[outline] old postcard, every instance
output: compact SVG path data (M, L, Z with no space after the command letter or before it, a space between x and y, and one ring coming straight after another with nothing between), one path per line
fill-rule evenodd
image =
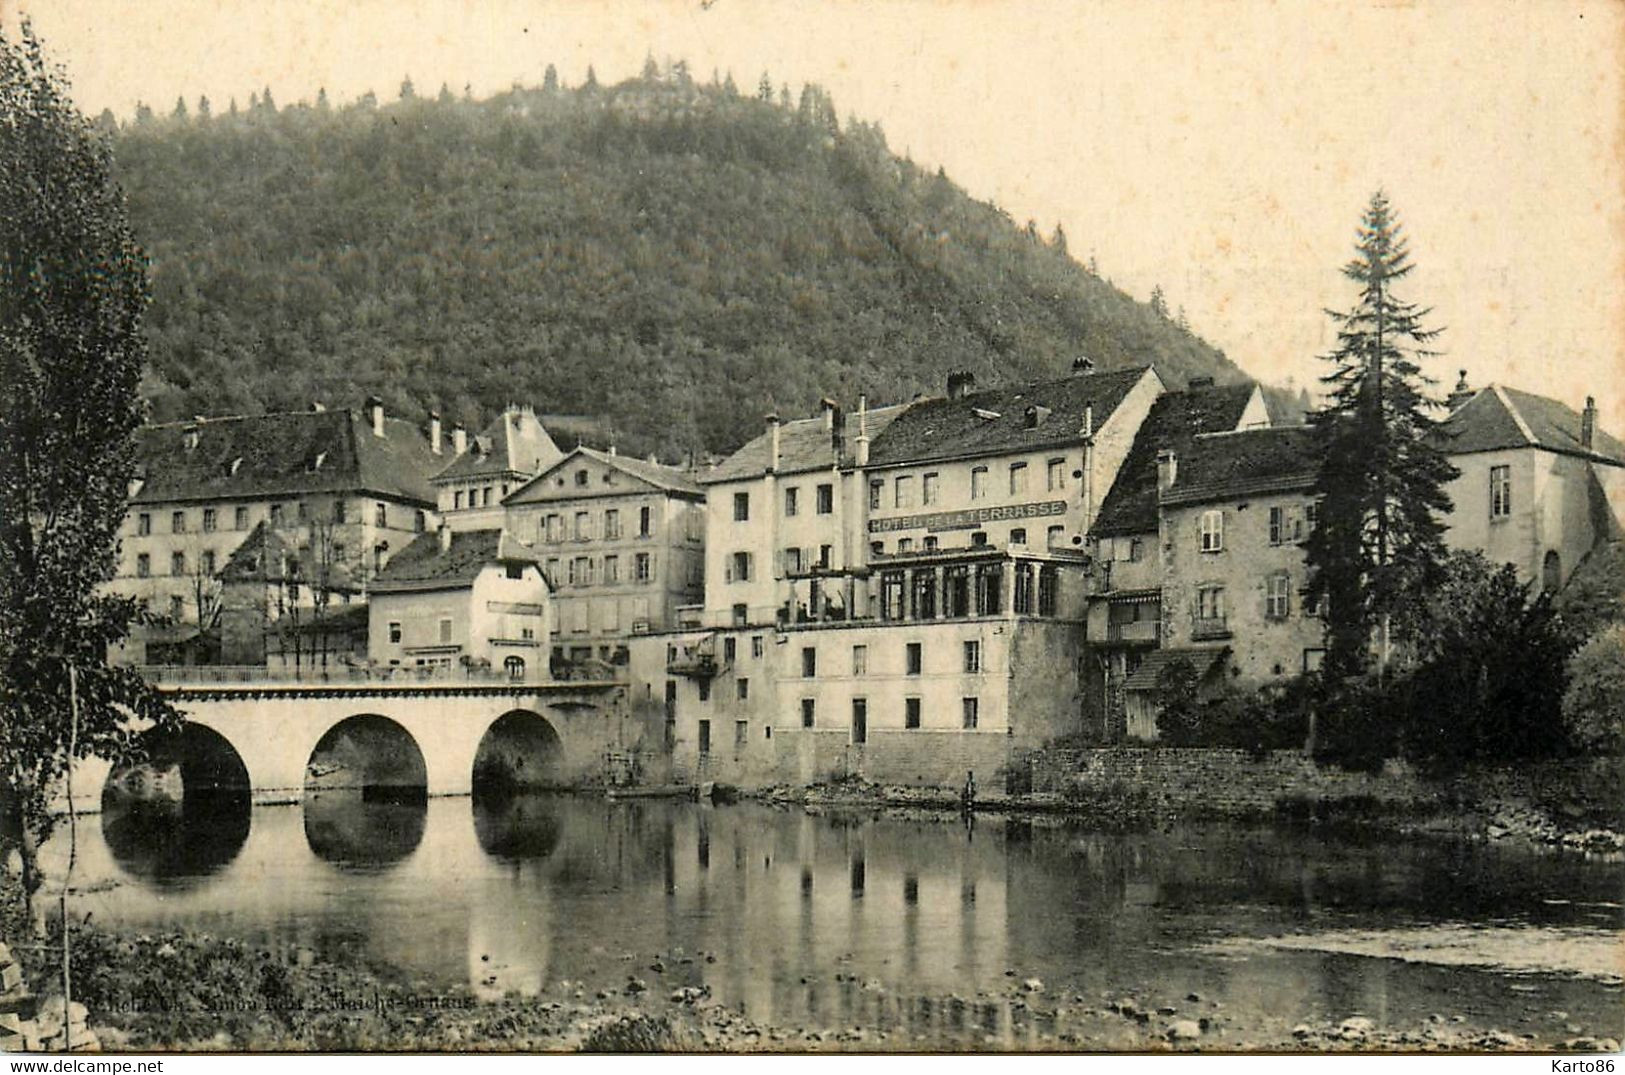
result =
M1625 238L1621 4L1061 0L302 2L51 0L0 5L0 762L0 1048L10 1052L1548 1053L1579 1060L1618 1052L1625 1027Z

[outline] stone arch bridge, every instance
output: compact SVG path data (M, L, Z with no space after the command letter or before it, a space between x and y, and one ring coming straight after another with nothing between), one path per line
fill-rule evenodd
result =
M652 756L657 743L631 715L625 684L610 682L439 681L435 682L207 682L203 670L175 669L159 687L188 718L183 735L154 752L154 765L134 781L164 781L165 768L184 776L189 794L194 772L206 783L228 782L260 802L296 801L309 786L385 786L437 795L469 794L476 789L476 771L525 786L556 787L602 784L631 759ZM105 759L91 759L75 767L75 809L95 809L107 786L132 782L132 770L115 770Z

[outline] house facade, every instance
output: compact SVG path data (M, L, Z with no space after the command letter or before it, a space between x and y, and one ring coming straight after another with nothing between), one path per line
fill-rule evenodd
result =
M454 459L433 478L439 515L455 529L486 529L502 527L505 519L504 497L559 461L564 456L530 405L510 405L476 437L467 438L460 427L453 430Z
M704 590L706 515L704 491L680 468L579 446L509 495L503 505L506 529L535 548L552 587L554 615L550 652L552 662L567 674L625 675L628 636L677 627L679 609L700 603Z
M220 572L257 526L269 529L304 562L319 565L335 591L360 596L393 554L432 527L436 499L429 478L444 466L443 448L430 429L385 415L381 400L371 399L362 411L328 410L197 420L144 427L136 433L138 470L121 536L119 569L112 590L143 600L152 611L168 618L169 626L138 630L116 656L129 664L219 658Z
M369 603L369 660L375 672L432 678L481 675L526 681L549 679L547 655L552 615L550 591L535 552L500 529L457 531L443 525L437 533L423 534L393 558L374 582Z

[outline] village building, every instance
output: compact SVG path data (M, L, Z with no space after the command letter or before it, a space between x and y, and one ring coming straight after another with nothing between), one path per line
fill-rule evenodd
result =
M680 609L700 602L704 591L706 516L704 492L683 468L579 446L508 495L502 506L507 530L533 546L552 586L554 615L549 655L561 676L604 678L625 675L628 636L676 627Z
M453 427L452 436L455 458L433 478L439 515L455 529L487 529L504 525L503 499L564 456L530 405L510 405L481 432L470 440L460 425ZM439 416L431 416L431 422L438 424Z
M243 539L219 573L215 617L218 621L219 663L242 668L262 666L270 673L297 676L339 673L366 661L368 622L363 579L353 572L353 562L333 560L331 542L301 540L295 532L274 528L263 520Z
M547 657L552 615L549 588L534 550L500 529L456 531L444 525L435 533L423 534L396 555L372 583L369 606L369 667L377 674L408 674L420 677L497 676L515 681L549 678Z
M1443 447L1461 474L1446 488L1452 503L1445 540L1452 548L1481 550L1492 562L1513 564L1522 579L1552 592L1560 588L1595 544L1618 535L1625 509L1625 444L1598 428L1595 401L1589 397L1579 412L1556 400L1498 384L1471 391L1463 370L1441 431Z
M1022 752L1081 729L1083 629L1088 593L1084 534L1163 383L1149 367L1096 374L1082 366L1064 380L977 393L967 374L952 377L947 397L870 410L861 402L853 421L827 401L821 417L784 424L770 417L767 430L706 477L710 533L705 607L693 629L633 642L634 702L664 709L675 770L713 779L759 782L859 775L876 780L928 784L1002 778Z
M1163 564L1158 477L1158 454L1168 450L1176 457L1187 455L1197 435L1269 426L1270 416L1257 384L1217 385L1206 379L1194 381L1184 390L1165 393L1157 399L1137 431L1132 446L1103 500L1087 539L1091 558L1087 636L1089 651L1088 723L1106 740L1121 739L1129 733L1124 682L1163 640ZM1135 729L1143 734L1149 718L1143 711L1136 714Z
M139 598L168 625L136 631L115 658L128 663L219 661L220 572L244 540L262 523L305 560L324 560L357 598L393 554L431 526L436 496L429 480L446 462L433 430L385 414L382 402L373 397L362 410L328 410L192 420L144 427L136 433L137 473L121 535L121 557L112 592Z

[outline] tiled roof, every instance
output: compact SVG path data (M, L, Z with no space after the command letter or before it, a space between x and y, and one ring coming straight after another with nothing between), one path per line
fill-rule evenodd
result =
M532 411L510 406L470 442L469 449L459 456L433 478L437 484L445 481L511 474L536 475L558 460L561 453L550 435Z
M1182 454L1176 449L1176 477L1172 487L1161 495L1162 504L1187 504L1261 493L1306 488L1314 483L1316 476L1312 429L1306 426L1283 426L1195 436Z
M432 453L426 432L407 420L385 417L385 437L375 437L366 415L350 409L202 419L143 427L136 434L138 465L143 484L133 499L136 503L217 499L253 500L316 493L370 492L431 507L436 499L428 478L444 464L445 456ZM196 445L188 451L186 441L189 430L196 430Z
M283 557L289 548L271 529L264 520L257 524L231 554L219 575L223 582L250 580L259 581L279 577Z
M1174 648L1150 650L1134 672L1124 681L1124 689L1130 691L1156 691L1160 685L1160 679L1165 670L1180 660L1188 661L1194 669L1199 682L1212 672L1214 665L1226 657L1229 652L1228 647L1208 648Z
M371 589L375 593L454 588L470 584L487 565L515 561L539 563L533 550L499 528L451 532L450 549L442 549L440 533L427 533L420 535L390 559L374 580Z
M1176 451L1176 455L1185 454L1195 434L1235 430L1257 388L1253 383L1231 385L1207 386L1162 394L1152 406L1098 512L1091 533L1100 536L1153 532L1158 528L1156 455L1163 447Z
M852 460L858 429L858 417L849 413L845 418L841 439L840 460L835 459L835 435L825 424L823 416L782 422L780 426L780 460L777 474L789 474L829 468L837 463L848 463ZM765 431L699 478L702 485L758 476L766 472L771 456L770 435ZM871 459L879 438L892 422L911 405L903 404L868 409L864 420L871 440Z
M1055 381L1019 385L970 393L958 399L931 398L911 404L874 439L870 455L871 465L901 464L1033 450L1081 439L1087 411L1091 411L1095 428L1102 426L1134 387L1152 371L1149 365L1097 373L1077 374ZM1029 429L1026 415L1031 406L1049 410Z
M504 505L532 503L555 499L568 499L577 492L573 487L568 487L557 496L551 495L553 488L548 481L552 476L568 467L573 459L587 458L603 464L657 488L691 498L703 497L703 491L688 471L679 467L579 446L505 498ZM624 493L628 490L612 486L608 492Z
M1452 455L1501 449L1534 446L1554 451L1603 459L1625 466L1625 444L1599 429L1595 431L1592 448L1588 450L1580 445L1581 415L1566 405L1552 399L1505 386L1491 385L1477 392L1442 422L1446 451Z

